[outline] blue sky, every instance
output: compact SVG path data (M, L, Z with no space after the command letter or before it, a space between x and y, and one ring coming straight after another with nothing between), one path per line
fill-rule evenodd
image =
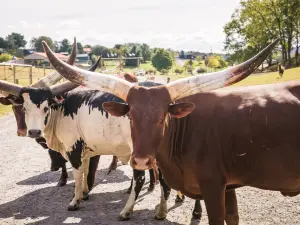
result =
M239 0L155 0L84 0L80 1L70 0L53 0L49 1L37 0L11 0L1 3L1 18L8 18L5 20L1 19L0 37L4 37L11 32L18 32L24 34L27 41L34 37L45 35L50 37L55 40L60 40L64 38L71 40L76 35L77 40L85 44L98 44L110 47L117 43L134 42L144 42L153 47L157 47L172 48L178 50L198 50L208 52L212 48L213 52L221 52L223 48L223 44L225 37L223 31L224 24L229 21L234 9L238 7Z

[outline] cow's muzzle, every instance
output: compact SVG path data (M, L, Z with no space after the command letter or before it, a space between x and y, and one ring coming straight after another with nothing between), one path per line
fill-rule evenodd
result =
M130 163L132 168L139 170L145 170L152 169L154 165L155 161L154 158L150 157L138 157L132 156L131 159Z
M36 138L40 137L42 133L41 130L33 129L28 131L28 136L32 138Z

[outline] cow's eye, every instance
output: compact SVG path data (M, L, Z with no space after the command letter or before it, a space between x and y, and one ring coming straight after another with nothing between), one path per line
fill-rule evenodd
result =
M22 107L22 111L25 112L26 111L25 107Z
M49 108L47 107L45 107L44 110L45 114L47 112Z

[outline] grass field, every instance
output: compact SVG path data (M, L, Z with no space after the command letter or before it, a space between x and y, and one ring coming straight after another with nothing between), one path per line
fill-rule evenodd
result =
M235 86L244 86L264 84L281 82L286 81L300 79L300 67L289 69L285 71L283 78L279 78L278 72L267 73L263 74L255 74L250 76L244 80L234 85ZM27 86L30 83L28 78L29 74L28 68L20 70L16 69L16 77L19 81L19 84ZM0 79L5 79L10 82L13 82L12 71L6 67L5 74L2 67L0 67ZM38 79L43 77L44 73L43 69L33 68L33 82L37 81ZM11 112L11 106L6 106L0 105L0 116ZM171 78L171 81L182 78L188 76L184 74L179 75L173 74L166 75ZM152 65L148 63L149 64L141 64L140 68L145 70L152 69ZM125 68L124 71L136 71L136 68ZM46 75L54 70L46 69Z

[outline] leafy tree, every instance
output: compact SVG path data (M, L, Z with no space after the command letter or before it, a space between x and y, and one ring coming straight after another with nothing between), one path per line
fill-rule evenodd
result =
M151 59L151 50L149 46L150 45L144 44L142 44L140 48L141 50L141 54L143 58L144 62L152 60Z
M88 44L87 44L82 47L86 48L92 48L92 46Z
M68 39L63 39L60 44L60 48L59 51L62 52L68 52L72 49L69 48L71 48L70 43Z
M158 48L155 54L152 59L152 64L158 71L162 71L163 70L168 71L172 68L173 62L172 55L167 51L161 48L159 50Z
M207 59L206 64L208 67L213 68L218 68L220 67L220 63L217 57L215 56L209 56Z
M42 45L42 41L45 41L51 49L54 49L54 44L51 38L46 36L41 36L37 38L33 38L30 42L34 44L35 51L39 52L43 52L44 50Z
M0 48L6 49L8 45L7 41L3 38L1 36L0 39Z
M24 40L24 36L18 33L14 33L14 32L12 33L6 37L7 45L8 45L8 49L12 49L15 50L21 47L24 47L26 44L27 43L25 39Z
M79 42L77 42L77 46L78 52L79 54L83 54L84 53L82 44Z
M99 45L95 45L97 46L93 46L92 49L91 54L93 55L107 57L107 54L110 53L109 49L106 47Z

